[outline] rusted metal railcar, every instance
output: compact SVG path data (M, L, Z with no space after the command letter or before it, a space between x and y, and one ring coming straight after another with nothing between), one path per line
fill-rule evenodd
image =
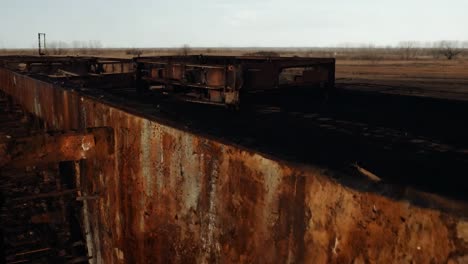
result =
M64 76L70 77L87 76L94 76L102 74L110 74L129 73L133 71L132 63L132 59L110 58L87 57L67 56L4 56L0 57L0 66L23 73L45 75L54 78Z
M0 88L27 112L35 116L50 131L78 131L83 135L93 134L95 154L88 152L85 159L70 161L66 157L63 178L75 183L57 192L77 190L67 195L80 205L80 225L87 251L75 257L84 256L91 263L405 263L411 261L418 263L465 263L468 255L468 226L466 201L452 201L436 195L423 193L409 187L391 185L384 180L378 183L358 177L350 172L346 174L311 162L306 164L284 160L279 152L270 154L234 143L232 135L210 135L165 118L160 113L148 114L144 105L114 97L101 98L100 94L56 84L56 79L38 79L37 76L0 67ZM64 259L71 254L61 254L62 249L75 248L75 243L52 247L40 241L25 248L10 247L11 262L25 260L19 258L51 253L49 249L57 248ZM285 140L298 132L296 127L289 133L284 134L285 141L311 146L307 137L298 137L294 142ZM47 215L36 214L18 219L38 223L47 221ZM18 184L16 189L21 190L25 183L20 173L9 174ZM274 119L278 123L272 129L289 125L288 119ZM327 141L346 149L345 140ZM1 220L11 219L18 210L5 213ZM333 134L333 130L313 130L321 141L321 132ZM308 148L305 155L321 152L322 148ZM38 235L21 237L21 242L37 239ZM58 195L42 188L41 199L46 195ZM32 194L25 194L19 208L25 208L24 198L30 198ZM40 183L41 178L35 174L28 178ZM22 220L10 225L21 227ZM10 158L5 161L10 163L20 159ZM381 158L385 156L379 151L374 154ZM325 158L339 156L325 153ZM60 206L50 207L60 212ZM96 133L104 127L104 134Z
M334 87L335 73L335 58L274 57L256 57L212 56L194 55L192 56L175 56L143 57L135 58L135 77L138 91L144 91L151 88L157 90L177 95L184 100L202 103L239 107L241 95L255 92L268 91L295 87L310 88L318 87L325 90Z

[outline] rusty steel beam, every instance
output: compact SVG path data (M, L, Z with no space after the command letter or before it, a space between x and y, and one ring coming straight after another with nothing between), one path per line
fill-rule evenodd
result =
M124 59L110 58L102 59L95 57L75 57L43 56L0 56L0 66L25 73L29 73L50 76L48 77L61 76L80 76L97 75L115 73L129 73L133 71L133 62L129 59Z
M66 220L63 217L61 212L46 212L48 213L43 213L32 215L30 221L34 224L42 224L47 223L45 224L54 223L62 223Z
M68 189L70 190L57 191L46 193L42 193L34 195L31 195L22 197L18 197L11 200L11 201L16 202L22 202L30 200L47 198L51 198L63 196L68 195L75 194L77 193L77 189Z
M200 56L175 56L141 57L135 58L135 80L137 87L137 91L145 91L150 85L163 85L162 91L174 94L187 101L218 105L239 107L241 94L269 90L274 90L295 87L304 87L308 89L319 88L328 90L334 87L335 79L335 58L275 57L214 56ZM291 68L295 71L288 72Z
M0 153L1 151L0 168L5 166L17 168L20 167L32 166L63 161L68 161L86 159L95 155L95 144L94 135L90 133L80 133L72 132L69 133L54 135L49 134L37 135L29 137L19 138L11 138L0 143Z
M423 193L408 189L395 189L390 185L352 178L353 186L344 184L352 177L315 165L293 163L216 138L172 126L137 109L130 110L114 101L99 100L98 96L87 95L2 68L0 68L0 89L11 95L26 109L41 118L49 127L64 131L73 129L83 131L91 127L104 126L113 128L113 132L95 136L95 149L101 154L80 162L77 184L85 197L99 194L99 199L83 200L83 219L89 255L94 256L90 263L170 263L174 262L191 263L204 262L227 263L402 263L410 261L421 263L460 263L468 253L468 228L466 203L428 197ZM109 148L98 147L100 141Z
M21 256L33 254L47 251L51 250L52 248L47 247L45 248L38 249L26 251L14 254L16 255L14 256Z
M61 164L48 164L42 165L41 161L35 161L33 165L41 164L40 166L14 169L0 167L0 193L2 193L0 232L6 240L2 247L5 258L0 258L0 262L11 263L32 262L28 259L30 253L33 262L37 261L51 263L64 263L79 251L78 255L87 256L86 251L81 248L70 248L69 244L65 242L70 240L72 232L74 241L82 239L75 230L79 230L80 226L74 219L73 213L78 212L74 207L77 189L67 189L75 187L73 183L75 175L71 169L71 165L80 162L65 162ZM45 153L40 147L48 149L51 137L58 141L58 135L65 136L71 133L43 134L44 127L41 120L34 118L2 93L0 93L0 149L0 158L3 162L7 161L14 162L21 159L20 155L26 151ZM49 245L55 245L50 252L34 251L33 249ZM47 136L47 140L36 142L39 136ZM26 158L34 156L27 152ZM91 131L79 134L92 134ZM96 148L98 142L94 139ZM17 151L11 154L10 151Z

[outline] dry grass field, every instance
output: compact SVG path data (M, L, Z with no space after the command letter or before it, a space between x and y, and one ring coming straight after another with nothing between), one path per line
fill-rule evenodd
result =
M414 95L446 98L451 99L468 100L468 60L462 59L457 60L412 60L408 61L398 60L384 60L377 62L358 60L337 60L337 75L336 75L338 86L349 89L374 90L389 93L410 94Z

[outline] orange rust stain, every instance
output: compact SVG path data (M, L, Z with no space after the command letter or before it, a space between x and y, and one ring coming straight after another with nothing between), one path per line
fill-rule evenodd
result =
M124 263L200 262L205 261L256 263L292 262L321 263L366 262L385 263L411 261L419 263L444 263L449 257L468 254L467 246L455 238L456 217L431 210L415 207L408 202L394 201L379 195L351 190L314 170L294 165L288 165L155 123L148 128L141 125L144 119L88 99L82 102L78 94L67 91L59 92L59 96L52 96L54 88L48 84L39 84L28 77L16 75L16 86L10 73L0 69L1 88L10 92L31 112L35 111L34 99L38 96L41 106L41 117L50 123L57 118L55 113L47 110L47 104L53 104L63 117L57 126L83 128L96 124L106 124L114 128L116 146L112 161L88 160L82 163L86 192L99 193L103 200L90 202L90 213L93 223L93 232L99 232L103 263L114 263L122 257ZM185 212L180 187L187 177L199 177L199 184L192 190L200 192L194 207ZM151 129L151 136L143 142L150 144L150 174L156 178L152 186L146 186L141 163L143 129ZM197 172L178 170L177 166L186 166L180 161L181 157L197 164ZM159 190L158 181L163 182L162 189L147 196L147 188ZM32 93L21 93L17 86L28 87ZM183 135L189 137L188 146L180 140ZM61 98L67 98L66 104L55 103ZM194 153L180 154L189 147ZM183 155L195 155L190 160Z

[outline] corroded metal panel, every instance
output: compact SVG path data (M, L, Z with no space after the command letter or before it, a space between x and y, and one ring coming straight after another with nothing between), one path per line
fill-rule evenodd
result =
M90 159L82 161L80 185L83 192L90 194L99 194L99 199L87 201L86 213L90 223L90 247L95 263L134 263L207 262L230 263L400 263L404 262L427 263L442 263L468 255L467 225L458 214L414 205L423 196L410 192L401 194L395 200L373 192L365 192L345 187L331 177L334 173L317 167L284 162L240 147L171 127L85 96L5 70L0 68L0 88L12 95L27 109L42 118L53 128L84 130L91 127L113 127L115 150L109 151L107 160ZM453 211L466 215L466 204L451 203Z
M24 111L1 91L0 93L0 183L1 203L0 231L2 238L2 245L0 263L24 263L28 262L43 263L58 263L73 262L83 258L87 261L85 244L81 243L80 227L74 216L80 207L74 207L77 190L73 188L73 172L67 169L72 162L57 162L63 160L80 159L91 154L95 141L88 135L52 133L44 135L40 121Z
M2 166L13 167L17 167L36 166L40 164L44 164L63 161L79 160L88 158L94 154L95 143L93 134L73 133L69 133L56 135L44 134L27 137L17 138L12 138L4 141L0 140L0 169Z

